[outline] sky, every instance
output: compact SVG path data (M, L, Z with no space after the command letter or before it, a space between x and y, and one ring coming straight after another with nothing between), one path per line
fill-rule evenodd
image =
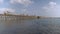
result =
M60 0L0 0L0 14L2 14L7 11L11 12L12 13L19 14L23 14L28 15L26 14L31 15L44 16L51 16L56 17L60 17Z

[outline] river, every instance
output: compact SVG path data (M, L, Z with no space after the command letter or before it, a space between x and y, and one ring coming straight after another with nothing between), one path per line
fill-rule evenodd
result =
M60 19L56 18L49 19L51 18L47 19L48 18L44 19L34 19L22 20L15 20L11 21L13 20L7 21L2 21L4 20L0 21L0 34L60 34Z

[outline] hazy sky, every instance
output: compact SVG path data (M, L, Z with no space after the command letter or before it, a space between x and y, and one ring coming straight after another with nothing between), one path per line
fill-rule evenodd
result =
M0 13L2 13L6 11L15 12L13 13L22 14L26 14L33 15L46 16L60 16L60 0L0 0Z

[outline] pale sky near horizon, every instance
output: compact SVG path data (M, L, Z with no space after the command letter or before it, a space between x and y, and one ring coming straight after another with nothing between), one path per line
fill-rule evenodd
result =
M19 14L24 14L33 15L46 16L51 16L60 17L60 0L0 0L0 13L4 13L2 12L7 11L13 12Z

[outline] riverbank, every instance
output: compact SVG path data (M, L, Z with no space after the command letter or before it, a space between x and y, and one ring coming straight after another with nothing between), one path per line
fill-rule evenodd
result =
M32 19L37 19L37 16L33 16L23 15L10 15L0 14L0 20L7 20L5 21L10 20L21 20Z

